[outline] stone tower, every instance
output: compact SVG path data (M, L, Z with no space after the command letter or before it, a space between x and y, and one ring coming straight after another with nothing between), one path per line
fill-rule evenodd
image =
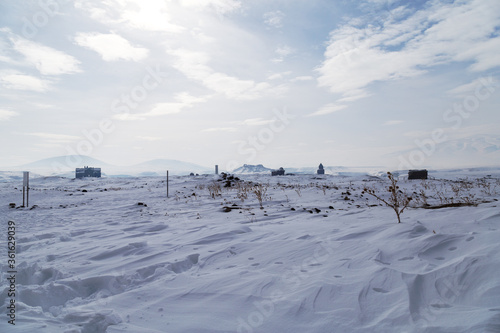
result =
M317 171L317 174L320 175L324 174L325 173L324 168L321 162Z

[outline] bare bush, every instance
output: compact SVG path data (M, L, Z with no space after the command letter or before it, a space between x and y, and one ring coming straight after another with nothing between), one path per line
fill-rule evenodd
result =
M259 202L261 208L263 208L263 200L266 200L267 196L267 190L269 186L268 184L258 184L253 187L252 191L255 195L257 199Z
M388 177L391 183L387 189L390 194L390 198L386 200L373 189L370 189L365 187L362 194L366 193L374 197L378 200L382 202L387 206L392 208L395 212L397 216L398 223L401 223L401 219L400 216L408 206L412 199L412 197L407 196L404 192L400 190L398 184L397 186L397 181L391 173L387 172Z
M221 196L222 191L221 188L220 184L214 181L209 185L207 185L207 188L211 197L215 199L216 197Z
M249 183L245 182L238 182L236 183L237 197L243 202L247 199L249 194L251 193L253 189L253 185Z

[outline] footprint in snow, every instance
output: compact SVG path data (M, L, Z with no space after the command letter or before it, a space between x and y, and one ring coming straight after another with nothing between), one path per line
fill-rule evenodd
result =
M383 293L387 293L390 292L386 290L381 288L371 288L376 292Z
M373 260L383 265L391 265L391 263L385 262L381 261L383 260L377 259L375 259Z
M431 304L432 307L437 308L451 308L452 306L453 305L445 304L441 304L437 303L439 304Z

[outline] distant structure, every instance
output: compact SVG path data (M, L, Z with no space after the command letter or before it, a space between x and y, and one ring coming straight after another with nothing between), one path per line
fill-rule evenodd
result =
M215 174L218 175L219 173L218 169L218 165L215 165Z
M325 174L324 168L321 162L317 171L318 176L319 175L321 175Z
M409 170L408 174L408 178L409 180L422 179L428 179L428 172L425 168L424 170Z
M79 179L86 177L93 177L100 178L101 176L101 168L97 168L85 166L84 168L76 168L75 172L75 176L78 180Z
M285 175L285 169L284 171L283 167L281 167L277 170L273 170L271 171L271 175L274 176Z

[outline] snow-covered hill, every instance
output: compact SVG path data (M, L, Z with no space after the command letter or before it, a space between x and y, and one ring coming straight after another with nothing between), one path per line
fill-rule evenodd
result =
M273 169L272 169L265 167L261 164L255 165L244 164L244 165L232 171L232 173L237 174L270 174Z

